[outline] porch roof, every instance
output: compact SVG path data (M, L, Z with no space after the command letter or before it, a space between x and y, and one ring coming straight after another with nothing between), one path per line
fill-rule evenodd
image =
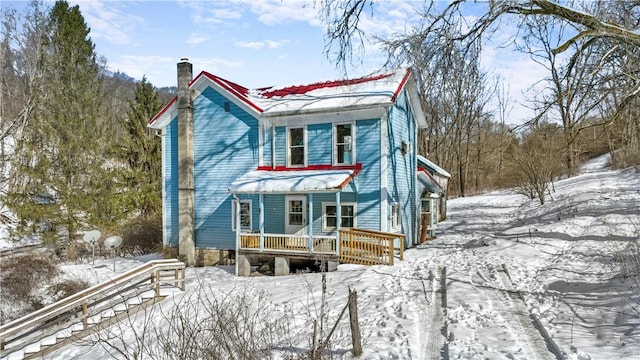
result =
M425 169L419 168L417 173L418 179L425 187L430 193L440 195L443 191L431 174Z
M331 169L279 170L255 170L246 173L234 181L229 186L229 191L238 194L278 194L301 193L330 193L341 192L359 172L359 168L347 169Z

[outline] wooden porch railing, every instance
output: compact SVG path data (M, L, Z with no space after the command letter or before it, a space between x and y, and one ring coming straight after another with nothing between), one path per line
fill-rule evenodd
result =
M398 250L400 260L403 260L404 244L404 235L400 234L353 228L347 228L339 231L340 247L338 254L335 236L314 236L312 252L309 248L308 236L304 235L276 234L264 234L264 252L278 252L304 254L322 254L339 255L339 262L369 265L380 264L393 265L395 253ZM240 238L240 250L260 252L260 233L241 233ZM395 245L398 240L399 246Z
M275 234L264 234L264 251L289 252L310 253L309 244L309 237L305 235ZM313 245L312 254L336 254L336 239L332 236L313 236ZM243 250L260 250L260 233L242 233L240 237L240 248Z
M404 241L404 235L384 232L353 228L340 230L340 248L339 261L343 263L349 263L369 265L382 264L393 265L394 261L395 247L395 241L399 239L399 258L403 261Z

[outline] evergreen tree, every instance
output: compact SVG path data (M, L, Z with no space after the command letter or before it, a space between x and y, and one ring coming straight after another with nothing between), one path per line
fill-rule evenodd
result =
M40 58L43 75L38 98L29 123L18 142L14 159L15 168L22 176L11 185L7 201L21 220L21 230L40 232L52 239L63 233L71 239L78 230L105 224L114 216L112 209L104 206L104 199L109 197L111 179L107 175L108 165L105 161L99 118L102 99L101 86L101 65L94 50L94 45L89 36L89 30L77 5L72 7L65 1L57 1L50 12Z
M122 173L122 186L127 190L123 192L123 204L129 213L147 218L161 214L161 181L162 177L161 160L161 145L160 138L156 136L154 132L150 133L146 123L161 110L162 106L157 90L144 78L136 87L134 100L129 102L129 109L125 118L121 118L122 127L128 131L128 135L119 146L119 157L127 166Z

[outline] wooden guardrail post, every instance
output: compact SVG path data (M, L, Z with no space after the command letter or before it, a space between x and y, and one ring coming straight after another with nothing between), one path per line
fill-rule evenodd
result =
M155 281L156 281L155 286L155 296L158 297L160 296L160 270L156 270Z
M88 304L86 301L82 303L82 316L83 330L86 330L88 327Z
M182 270L182 283L181 290L184 291L185 291L186 287L185 278L186 270L187 269L183 267Z
M352 338L352 352L354 356L361 356L362 352L361 336L359 326L357 306L357 293L355 290L349 289L349 298L348 305L349 303L350 326Z

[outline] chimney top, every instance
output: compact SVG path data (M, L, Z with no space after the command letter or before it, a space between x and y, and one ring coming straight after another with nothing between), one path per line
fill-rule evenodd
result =
M187 57L184 57L180 58L181 63L182 62L186 62L189 61L189 58Z

